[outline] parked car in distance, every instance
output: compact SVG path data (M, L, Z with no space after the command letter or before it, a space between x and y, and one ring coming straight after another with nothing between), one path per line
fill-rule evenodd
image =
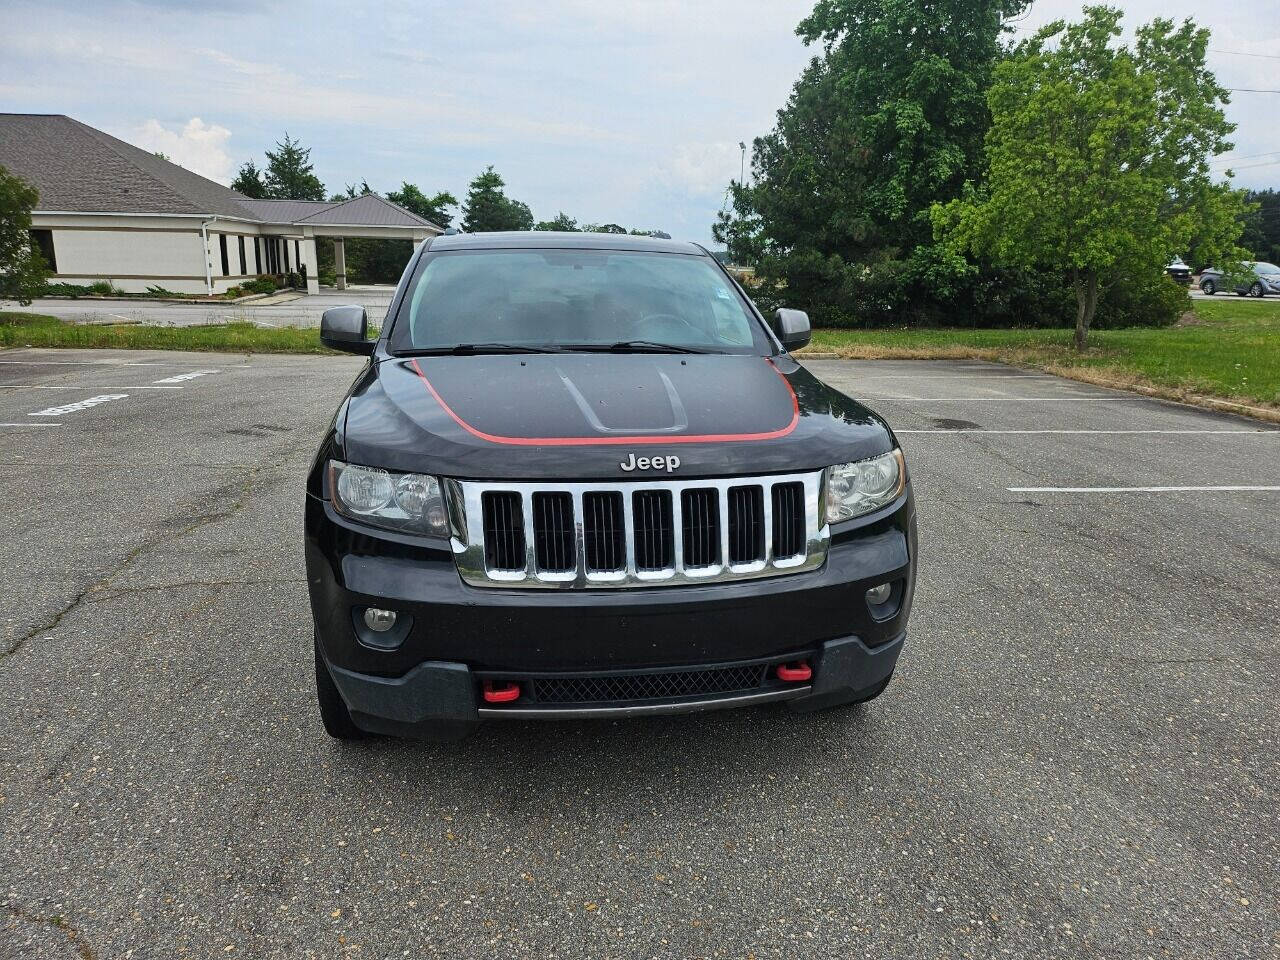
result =
M790 355L810 340L808 317L784 308L766 320L713 256L694 244L631 236L547 232L458 234L430 239L411 258L377 338L369 340L362 306L331 307L322 317L322 342L369 358L326 431L307 482L305 536L320 712L328 733L342 739L373 731L440 739L461 736L487 720L643 716L784 701L801 712L869 701L885 690L906 639L917 565L916 515L910 480L895 433L878 414L819 380Z
M1191 269L1180 257L1176 257L1166 266L1166 272L1171 278L1180 283L1188 285L1191 283Z
M1280 294L1280 267L1270 263L1249 261L1242 264L1243 278L1233 284L1224 278L1223 271L1208 267L1200 274L1199 285L1204 294L1211 296L1230 285L1238 296L1262 297L1268 294Z

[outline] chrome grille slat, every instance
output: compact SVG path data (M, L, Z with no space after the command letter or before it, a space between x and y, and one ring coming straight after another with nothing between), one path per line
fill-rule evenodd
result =
M717 479L568 482L448 480L445 486L460 534L451 541L460 574L466 582L479 587L607 588L700 583L781 575L816 568L825 560L830 531L820 517L821 471L810 473Z

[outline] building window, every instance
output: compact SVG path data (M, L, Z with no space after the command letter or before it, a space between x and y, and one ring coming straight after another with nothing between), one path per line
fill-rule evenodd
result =
M238 245L240 275L243 276L247 274L246 263L246 252L245 239L243 235L238 235Z
M287 240L281 240L281 245L283 249L284 267L284 272L287 273L291 271L288 245Z
M301 272L302 266L300 252L300 241L294 240L294 261L300 273Z
M30 230L30 238L33 245L37 249L52 272L57 274L57 269L52 230Z
M264 273L262 266L260 240L258 237L254 237L253 243L254 253L254 273L259 274Z
M227 239L225 234L219 234L219 240L221 267L221 275L225 277L230 274L229 265L227 243Z

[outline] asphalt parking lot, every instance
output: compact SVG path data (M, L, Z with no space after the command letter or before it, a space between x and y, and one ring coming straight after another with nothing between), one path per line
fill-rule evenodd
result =
M1277 636L1280 619L1280 431L1272 426L979 362L810 361L812 370L886 414L900 433L918 495L922 557L911 637L890 690L867 708L801 717L776 708L635 721L492 725L463 744L328 741L316 718L301 538L303 474L333 408L362 362L354 358L19 350L0 353L0 577L0 957L942 957L1263 957L1280 955L1280 725Z

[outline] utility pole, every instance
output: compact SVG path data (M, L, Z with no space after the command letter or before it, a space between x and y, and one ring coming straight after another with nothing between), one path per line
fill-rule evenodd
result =
M745 142L740 141L739 145L741 154L740 159L740 176L739 183L745 185L745 153L746 147Z

